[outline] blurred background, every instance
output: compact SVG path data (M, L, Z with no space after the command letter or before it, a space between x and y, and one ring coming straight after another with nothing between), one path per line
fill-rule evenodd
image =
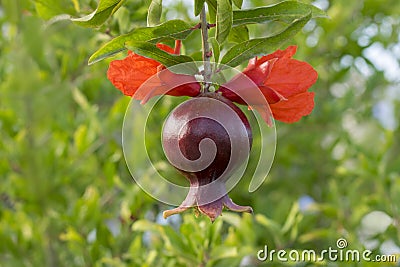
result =
M110 59L88 66L87 59L101 45L115 36L145 24L149 1L129 1L99 29L85 29L65 20L50 19L59 14L82 16L93 11L98 3L93 0L61 0L57 1L1 0L0 10L0 266L315 266L315 263L284 262L259 262L256 253L267 244L269 249L302 250L336 248L336 239L345 238L349 249L372 250L374 254L400 254L400 37L400 2L396 0L326 0L308 1L327 11L330 19L311 20L290 44L298 44L297 59L309 62L319 72L319 79L312 89L316 94L316 107L311 115L294 124L277 123L278 141L276 155L270 174L260 189L251 194L247 190L250 177L245 177L229 195L239 204L253 206L254 215L225 212L214 224L202 216L197 219L192 211L163 220L160 212L168 208L145 194L134 182L127 169L122 152L121 133L124 114L130 99L116 90L105 77ZM164 1L163 19L178 18L196 23L192 1ZM399 263L347 262L321 262L320 266L395 266ZM201 48L199 36L196 32L184 42L186 53L196 55ZM251 35L264 34L278 25L269 22L261 27L250 28ZM278 1L243 0L245 7L273 4ZM165 105L168 109L183 99L166 100ZM151 123L161 125L165 117L160 113ZM163 151L154 144L154 151Z

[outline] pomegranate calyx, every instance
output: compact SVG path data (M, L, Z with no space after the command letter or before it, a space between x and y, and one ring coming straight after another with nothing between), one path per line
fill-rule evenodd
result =
M199 212L209 217L212 222L218 217L220 216L224 207L229 210L237 212L243 212L252 213L253 209L249 206L241 206L233 202L226 192L225 185L223 182L214 181L214 186L205 190L199 185L198 180L192 177L188 179L190 182L190 186L189 191L185 199L180 206L163 212L163 217L166 218L172 215L181 213L192 207L196 207ZM221 193L223 190L223 196L215 201L208 203L207 200L210 195L214 195L216 193Z
M184 211L193 207L197 211L207 216L213 221L222 213L223 208L239 212L252 212L252 208L248 206L241 206L236 204L229 198L227 185L230 178L236 179L234 174L244 162L248 159L252 143L252 133L250 124L243 112L229 100L220 94L213 92L208 92L186 101L175 108L165 121L162 136L162 143L165 154L168 160L177 170L183 174L190 184L188 193L184 201L177 207L163 213L164 218Z

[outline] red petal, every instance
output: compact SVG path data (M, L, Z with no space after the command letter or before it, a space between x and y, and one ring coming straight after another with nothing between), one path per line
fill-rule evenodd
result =
M175 96L197 96L200 92L201 86L193 76L173 73L167 69L163 69L156 75L152 77L144 83L134 95L134 99L142 100L142 104L146 103L151 97L158 95L166 95L164 94Z
M225 97L240 104L247 104L262 112L266 107L262 100L254 91L260 90L270 105L274 118L289 123L297 121L303 116L310 114L314 106L313 98L314 94L306 91L316 82L318 76L317 72L307 63L290 58L296 53L297 46L291 46L284 50L279 50L269 55L250 60L248 66L242 73L249 77L257 86L249 86L243 78L238 75L222 86L219 90ZM268 111L263 116L268 122ZM238 96L239 94L247 99L248 103ZM233 87L236 90L228 90Z
M266 94L259 89L258 86L251 82L247 76L242 74L237 74L233 79L221 86L217 92L221 93L225 97L231 100L240 104L248 105L257 110L261 116L266 122L267 124L272 126L272 122L271 119L272 115L267 103L269 100L267 99L273 96Z
M288 47L284 50L278 50L273 53L266 56L266 58L271 58L269 59L276 58L291 58L295 54L297 50L297 46L293 45Z
M267 61L276 58L276 59L285 58L290 58L296 53L297 47L298 46L290 46L284 50L278 50L273 53L262 57L258 59L255 60L257 61L251 60L250 59L249 64L248 66L244 71L244 72L253 68L257 67Z
M256 88L261 91L268 103L271 104L284 100L286 100L286 98L269 88L264 86L247 88L245 89L248 91L244 92L250 96L249 98L248 96L249 103L247 103L240 97L237 94L230 90L225 87L227 85L224 85L219 88L218 92L233 102L244 105L254 105L263 104L264 100L256 97L252 98L251 99L251 95L255 95L250 93L249 90L253 90Z
M125 95L132 96L140 86L144 82L153 75L157 73L157 67L159 63L153 60L145 58L141 56L131 53L125 59L121 60L115 60L111 62L107 74L108 78L116 88L123 92Z
M133 96L138 88L150 77L157 73L157 67L161 64L153 59L146 58L135 54L130 51L129 50L128 55L125 59L112 61L107 72L107 76L114 86L125 94L129 96ZM173 53L174 49L166 45L162 44L157 44L157 47L169 53Z
M158 42L157 47L171 54L174 54L174 49L169 46L164 44L159 43Z
M264 85L270 88L280 94L286 98L288 98L292 96L306 91L317 81L318 75L316 71L308 63L300 61L293 59L278 59L273 66L269 76L267 76L265 80Z
M200 88L201 88L200 84L196 81L197 82L193 82L176 87L167 93L167 95L176 96L188 96L192 97L197 96L200 92Z
M273 117L277 120L288 123L292 123L300 120L302 116L309 115L312 111L314 107L314 92L305 92L294 96L290 98L286 101L282 101L269 105L272 111Z
M247 68L243 71L243 75L244 74L250 78L255 84L259 85L263 85L265 78L269 76L277 59L272 59L268 61L266 61L261 64L256 63L256 67L252 68L251 69Z

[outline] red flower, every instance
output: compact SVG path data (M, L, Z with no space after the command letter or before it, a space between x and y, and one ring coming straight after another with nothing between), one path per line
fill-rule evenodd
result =
M268 102L274 118L283 122L292 123L298 121L302 116L306 116L312 112L314 105L314 93L306 91L316 82L318 76L316 71L308 63L292 59L292 57L296 52L297 46L290 46L285 50L279 50L269 55L249 60L248 67L242 72L256 84ZM237 88L237 83L244 82L240 75L235 77L230 81L222 86L219 91L226 97L232 101L242 104L256 105L261 103L259 99L249 97L252 103L245 103L243 99L227 88L233 86ZM244 90L251 90L255 88L247 88ZM251 93L243 91L247 94Z
M249 105L257 109L269 125L269 111L265 106L265 102L260 97L260 92L264 95L270 107L273 117L278 120L289 123L296 122L303 116L310 114L314 107L314 93L307 91L317 80L317 72L307 63L291 58L296 52L297 46L290 46L284 50L278 50L271 54L250 60L246 69L241 73L245 75L238 75L220 87L218 91L224 96L232 101L242 104ZM143 103L155 95L166 94L174 96L197 96L200 92L200 85L193 76L172 73L158 62L152 59L146 58L129 51L127 57L122 60L115 60L111 62L107 73L108 78L116 88L125 94L139 100ZM178 40L175 50L164 44L156 45L161 49L169 53L179 54L180 44ZM254 91L255 87L249 87L248 78L252 80L260 91ZM247 104L236 92L247 97Z
M128 50L128 55L125 59L119 60L115 60L110 63L107 75L108 78L114 86L126 95L134 98L140 100L148 99L153 96L164 92L169 95L178 96L195 96L199 94L200 90L200 86L193 76L173 73L167 70L162 70L165 68L159 62L136 54ZM173 48L163 44L157 44L157 47L169 53L179 53L180 43L175 52ZM146 87L138 91L138 89L146 82ZM158 73L161 74L157 76L153 76ZM179 84L183 84L179 86L173 86ZM151 80L147 81L149 78L153 78ZM171 87L172 90L168 91Z

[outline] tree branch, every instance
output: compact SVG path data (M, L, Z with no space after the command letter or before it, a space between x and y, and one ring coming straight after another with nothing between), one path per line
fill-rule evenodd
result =
M205 3L200 14L201 24L202 48L202 52L204 67L203 78L204 76L204 83L203 92L208 92L210 86L211 72L212 72L210 63L211 53L209 46L208 39L208 28L209 26L207 22L206 16Z

